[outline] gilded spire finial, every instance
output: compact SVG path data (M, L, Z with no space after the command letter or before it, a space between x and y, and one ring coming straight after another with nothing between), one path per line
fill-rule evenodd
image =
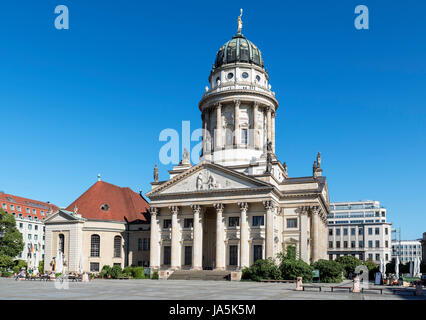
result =
M242 26L242 18L243 10L241 7L240 12L240 16L238 18L238 26L237 33L240 34L241 34Z

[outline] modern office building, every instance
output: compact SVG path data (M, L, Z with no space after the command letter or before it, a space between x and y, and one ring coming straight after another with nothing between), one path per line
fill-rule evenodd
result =
M348 202L337 202L331 203L330 213L328 216L328 254L330 260L346 255L352 255L362 260L371 260L377 263L383 258L387 263L392 258L391 223L387 221L387 213L385 208L381 206L379 201L371 201Z
M399 256L400 263L406 263L414 260L418 257L422 260L422 247L421 240L392 240L392 258L396 258L396 256Z
M23 234L24 250L16 257L17 259L26 260L35 256L40 260L44 259L45 240L44 227L44 221L49 215L58 210L58 207L48 202L44 202L17 196L0 192L0 198L1 208L6 212L14 215L18 230Z

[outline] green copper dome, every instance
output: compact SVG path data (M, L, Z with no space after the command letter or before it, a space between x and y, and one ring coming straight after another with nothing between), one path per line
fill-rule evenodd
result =
M232 39L224 44L216 54L216 59L214 65L214 69L226 64L240 62L247 63L251 63L264 68L264 64L261 53L257 46L250 41L245 38L241 33L237 33Z

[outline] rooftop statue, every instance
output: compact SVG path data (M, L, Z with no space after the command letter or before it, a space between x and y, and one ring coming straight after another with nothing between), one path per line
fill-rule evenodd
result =
M240 13L241 12L239 17L238 18L238 26L237 33L240 34L241 34L242 26L242 21L241 16L242 18L243 9L240 9Z

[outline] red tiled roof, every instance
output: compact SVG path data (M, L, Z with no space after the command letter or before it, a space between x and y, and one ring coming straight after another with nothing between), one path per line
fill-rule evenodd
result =
M82 217L88 219L103 220L126 221L130 222L136 220L147 221L145 216L149 206L148 202L139 195L127 187L123 188L103 181L98 181L93 185L76 200L65 209L73 212L76 204L78 212ZM108 205L108 210L101 209L105 204Z
M55 212L59 209L56 205L49 203L31 199L26 198L14 195L4 193L0 193L0 207L9 213L22 214L25 219L29 214L33 217L37 216L37 219L40 220L47 217L47 215L50 211ZM27 208L29 208L31 212L27 212ZM7 208L3 208L4 203ZM18 207L21 207L19 212ZM13 205L13 210L11 206L11 205ZM41 214L43 210L43 215Z

